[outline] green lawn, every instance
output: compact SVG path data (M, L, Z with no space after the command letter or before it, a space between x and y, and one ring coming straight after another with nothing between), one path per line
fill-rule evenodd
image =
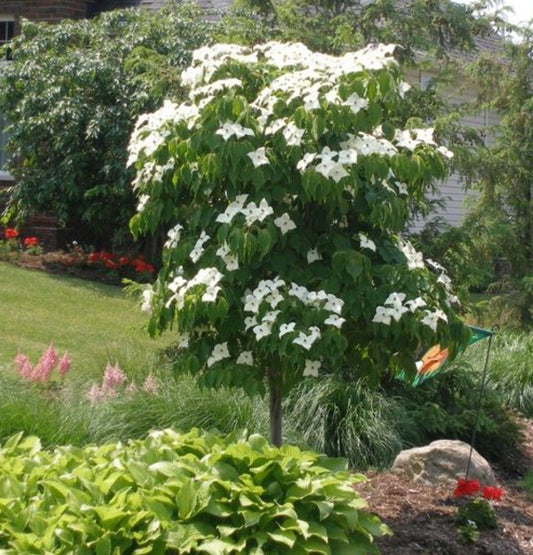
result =
M158 351L170 342L171 336L156 340L151 339L143 328L147 318L131 298L127 298L119 287L108 286L78 279L19 268L5 263L0 263L0 368L10 368L15 355L19 352L26 354L34 361L49 343L53 342L60 354L67 350L72 358L72 374L94 378L101 374L107 362L118 362L127 373L134 375L138 373L144 374L155 366Z

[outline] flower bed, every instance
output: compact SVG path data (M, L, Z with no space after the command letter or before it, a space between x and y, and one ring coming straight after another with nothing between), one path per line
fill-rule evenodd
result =
M16 263L25 267L59 273L67 273L83 279L88 279L111 284L120 284L123 279L129 279L139 282L151 281L156 271L155 266L147 261L142 254L122 253L114 253L103 250L97 251L83 248L75 242L70 245L66 251L44 252L38 237L32 236L22 237L16 228L6 228L0 241L0 260Z

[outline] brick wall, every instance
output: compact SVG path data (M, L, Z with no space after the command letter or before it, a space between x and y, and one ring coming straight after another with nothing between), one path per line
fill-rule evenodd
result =
M21 17L34 21L54 22L58 22L64 19L77 19L86 17L88 0L0 0L0 16L12 16L17 19Z

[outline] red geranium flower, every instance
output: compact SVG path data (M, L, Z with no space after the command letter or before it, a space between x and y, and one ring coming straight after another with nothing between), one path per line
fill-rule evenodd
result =
M12 228L6 228L5 232L5 236L6 240L13 239L17 238L19 236L19 232L16 229Z
M132 264L134 268L137 273L150 272L148 273L154 274L155 272L155 267L151 264L145 262L141 257L137 257L136 259L132 261Z
M478 480L468 480L460 478L457 481L457 485L453 493L454 497L460 497L464 496L471 495L480 491L480 485Z
M126 256L121 256L118 261L121 266L125 266L129 265L130 261L130 259Z
M104 260L104 264L107 269L109 269L113 270L118 268L118 264L112 260L110 259L102 259Z
M28 248L38 246L39 242L39 240L37 237L33 236L32 237L28 237L24 238L23 243L26 248Z
M104 250L102 250L99 255L101 260L114 260L115 256L115 255L111 253Z
M95 262L99 261L100 257L100 254L97 252L93 252L89 254L88 259L91 262Z
M503 490L500 488L495 487L491 486L487 486L483 488L482 494L484 499L493 500L499 500L502 498L503 494Z

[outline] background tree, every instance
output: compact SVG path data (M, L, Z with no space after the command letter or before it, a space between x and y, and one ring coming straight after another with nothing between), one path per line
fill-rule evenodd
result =
M231 9L223 19L219 34L221 38L247 44L263 41L267 37L279 40L298 41L315 50L337 54L363 46L371 42L395 43L402 46L398 54L402 60L414 60L416 54L439 60L449 58L453 52L475 50L475 37L491 33L490 18L481 16L489 2L481 1L472 5L462 5L446 0L414 0L407 2L399 2L392 0L379 0L372 2L357 0L235 0Z
M160 110L139 120L130 145L130 160L137 165L136 189L140 207L131 224L136 236L164 226L170 229L163 253L163 266L153 287L144 290L144 308L152 313L150 329L153 334L174 326L181 339L175 368L196 374L204 386L240 386L251 393L269 387L273 443L281 443L281 397L304 376L326 372L377 383L384 371L402 369L413 372L416 349L439 341L454 350L468 335L452 308L456 301L443 268L422 257L401 235L409 216L410 198L422 199L433 179L443 178L449 151L434 142L432 128L408 128L401 108L408 89L391 54L394 47L378 46L337 57L314 53L299 45L268 44L251 49L234 45L217 45L194 52L193 65L182 74L190 88L189 101L178 105L168 101Z
M11 193L9 216L21 218L36 212L45 211L56 214L62 224L76 228L77 238L99 246L129 240L127 223L135 208L131 186L132 172L126 169L127 143L137 116L160 105L163 97L179 95L178 69L188 65L191 50L209 41L210 25L203 20L201 11L193 6L170 3L158 13L138 10L105 13L93 20L65 21L57 25L37 24L23 21L21 34L11 43L13 62L3 70L0 80L0 110L11 121L9 149L11 156L10 171L17 179Z
M515 291L514 301L518 301L519 319L524 326L532 323L531 307L533 300L533 174L533 37L529 28L514 28L519 39L502 41L500 53L482 56L471 66L471 75L479 93L476 105L497 113L500 119L490 132L491 136L488 141L479 144L471 154L465 167L470 185L479 193L463 228L473 233L479 246L478 255L482 254L482 260L494 263L495 259L505 260L506 264L504 275L509 283L499 283L499 291ZM496 274L493 280L502 278Z

